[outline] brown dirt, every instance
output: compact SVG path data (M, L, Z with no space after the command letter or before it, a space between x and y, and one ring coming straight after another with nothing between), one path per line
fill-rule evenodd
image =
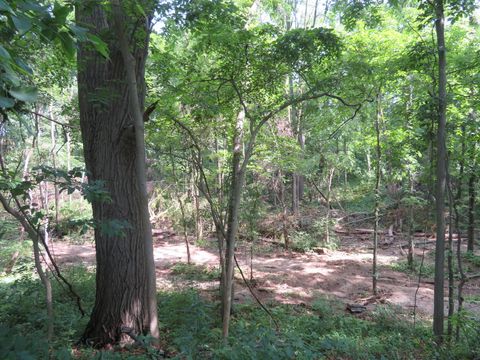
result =
M254 257L251 262L249 244L239 248L236 256L245 275L249 279L253 270L253 291L263 301L273 300L284 303L309 304L321 295L347 303L357 303L366 305L369 310L379 303L387 303L401 307L406 313L413 313L418 279L401 272L393 271L388 265L405 259L405 255L400 246L403 242L398 241L380 246L378 260L380 267L380 277L378 282L379 294L376 298L371 296L371 257L370 240L345 236L342 240L342 247L338 250L325 250L324 254L287 252L280 248L275 248L270 244L261 244L256 246ZM199 288L207 293L218 288L218 281L201 281L186 280L171 271L172 266L180 262L186 262L186 252L183 240L175 236L162 238L161 232L157 232L154 255L156 264L158 288L163 290L180 289L186 286ZM95 265L95 250L93 244L73 245L62 242L56 242L51 246L59 264L76 264ZM418 290L416 303L417 314L429 317L433 310L433 290L432 279L423 279ZM210 268L218 267L218 256L212 241L212 247L207 249L190 245L193 263ZM237 274L235 302L243 302L252 299L251 293ZM465 294L480 296L480 278L468 283L465 288ZM465 302L466 307L480 314L480 306L476 303ZM434 245L428 243L425 251L427 260ZM421 256L421 249L416 249Z

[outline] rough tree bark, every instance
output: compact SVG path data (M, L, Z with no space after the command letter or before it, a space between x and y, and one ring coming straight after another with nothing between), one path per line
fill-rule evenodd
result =
M85 43L80 44L78 55L78 76L80 119L85 160L89 181L102 180L112 201L92 201L93 217L98 225L112 223L125 224L121 230L109 233L96 226L95 235L97 268L96 281L96 300L89 322L82 338L84 342L97 347L127 339L123 333L126 327L135 334L151 334L158 337L158 326L156 317L155 278L151 240L151 232L146 199L145 175L139 176L145 169L144 150L139 152L143 142L143 122L138 125L139 109L143 109L145 93L144 68L148 45L149 21L144 15L124 17L123 28L128 32L123 37L134 45L129 59L124 49L120 49L118 28L114 27L114 21L101 5L82 4L77 7L76 17L79 24L91 28L94 33L100 34L109 46L109 60L105 59ZM112 7L117 12L118 3Z

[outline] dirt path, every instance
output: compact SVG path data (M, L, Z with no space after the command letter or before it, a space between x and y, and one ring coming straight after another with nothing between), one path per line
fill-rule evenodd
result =
M388 303L402 307L407 312L413 312L415 293L417 289L417 279L400 272L394 271L387 266L404 258L399 249L391 248L379 250L380 277L378 284L380 295L376 298L371 298L371 256L366 245L362 246L347 246L337 251L327 251L323 254L311 254L289 253L279 249L260 250L261 255L254 255L252 263L248 249L237 252L237 258L246 277L249 278L252 264L255 293L264 301L273 300L285 303L310 303L320 295L338 299L343 302L367 304L371 308L376 303ZM175 274L172 268L175 264L186 261L185 245L181 239L173 237L156 241L154 254L157 272L158 287L163 290L178 289L191 286L206 290L215 290L218 286L218 281L200 281L188 280ZM94 245L74 245L58 242L53 245L55 255L59 264L76 264L95 265ZM433 313L433 285L428 282L422 282L417 294L417 311L428 316ZM207 268L218 267L218 256L213 246L211 250L190 245L192 261ZM252 298L249 291L238 276L237 280L235 301L242 302ZM466 291L480 296L480 281L468 283ZM467 307L480 313L479 305L466 303Z

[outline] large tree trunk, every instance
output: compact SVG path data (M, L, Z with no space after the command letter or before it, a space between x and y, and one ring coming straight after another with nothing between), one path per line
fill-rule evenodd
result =
M81 44L78 54L78 76L80 119L85 160L89 182L101 180L109 194L112 201L92 201L93 215L97 225L95 233L97 269L96 280L96 299L90 320L83 336L85 343L98 346L121 341L126 327L137 335L151 332L151 306L152 276L151 271L153 259L148 259L148 243L145 239L149 226L149 221L145 221L146 198L144 192L145 185L137 175L140 162L137 158L136 114L133 108L126 68L113 27L113 21L99 5L86 7L80 5L77 9L77 22L81 25L94 28L109 45L109 60L104 59L88 45ZM133 55L136 66L136 79L139 107L143 108L145 92L144 69L148 40L148 25L145 17L139 17L135 23L136 34L127 38L135 40ZM109 224L124 225L120 231L105 231ZM124 23L127 33L134 28L133 24Z
M436 0L434 4L435 8L436 18L435 22L437 41L438 63L438 117L437 140L437 168L436 191L436 223L437 227L436 232L434 298L433 331L439 342L443 341L444 319L444 271L445 249L445 217L444 219L445 205L446 169L446 86L447 82L446 67L446 58L444 18L444 4L443 0Z

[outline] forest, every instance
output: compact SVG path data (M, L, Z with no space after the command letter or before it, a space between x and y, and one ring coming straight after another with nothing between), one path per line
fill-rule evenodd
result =
M480 2L469 0L0 0L0 359L480 359L480 232L479 228L480 114Z

